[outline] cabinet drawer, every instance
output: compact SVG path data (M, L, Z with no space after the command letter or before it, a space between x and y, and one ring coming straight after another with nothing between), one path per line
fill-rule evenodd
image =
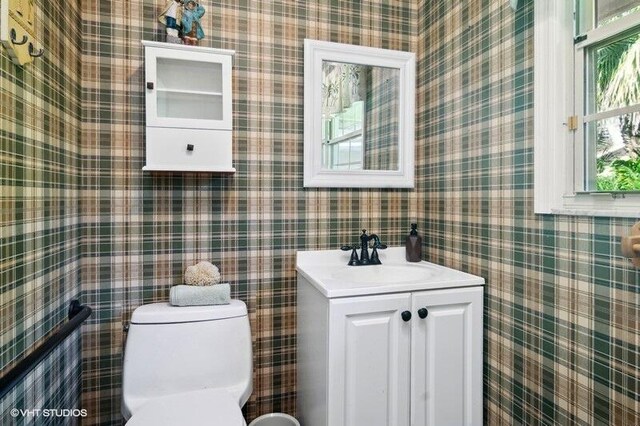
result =
M143 170L208 171L231 172L236 171L232 166L232 132L224 130L205 130L147 127L146 136L146 164Z

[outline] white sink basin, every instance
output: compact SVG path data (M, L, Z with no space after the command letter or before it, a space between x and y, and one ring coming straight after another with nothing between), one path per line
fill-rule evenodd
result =
M427 262L408 263L405 259L405 247L395 247L379 252L382 265L352 266L347 265L351 253L338 250L303 251L297 252L297 271L303 278L307 280L321 293L328 298L390 293L422 290L483 285L484 279L476 276Z
M347 266L339 269L332 273L331 278L335 280L340 280L346 282L360 284L368 284L385 283L389 284L396 283L404 283L420 281L424 282L434 275L435 270L428 267L421 262L416 265L409 263L405 265L399 265L393 264L358 266L359 267Z

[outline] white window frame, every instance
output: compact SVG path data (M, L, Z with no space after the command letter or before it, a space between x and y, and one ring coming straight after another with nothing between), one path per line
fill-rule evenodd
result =
M335 163L333 161L332 145L350 140L350 141L359 137L362 137L362 146L359 165L361 165L361 169L340 169L343 170L364 170L364 146L365 128L367 124L365 111L366 107L366 99L362 103L362 115L361 126L359 129L335 138L323 138L323 157L327 161L323 161L323 165L330 169L334 170ZM330 148L325 152L324 147ZM350 166L355 163L349 163ZM350 146L350 152L351 150L351 144Z
M328 165L328 168L333 169L337 166L333 160L333 151L335 145L349 141L348 142L350 143L349 148L349 158L351 158L352 145L351 144L354 139L361 138L361 144L364 140L363 135L363 129L359 129L348 134L340 136L325 143L325 145L328 149L326 155L327 161L324 163ZM359 162L355 163L349 162L347 165L351 166L345 170L360 170L364 168L364 146L362 146L361 151ZM361 168L355 168L353 169L350 167L355 164L359 164Z
M582 64L575 64L576 48L584 47L589 41L574 46L573 0L535 0L534 27L535 34L534 67L534 212L541 214L553 214L618 217L640 217L640 194L591 193L581 192L577 180L582 173L583 131L570 131L567 124L569 116L578 116L578 130L583 127L582 111L574 107L577 67Z

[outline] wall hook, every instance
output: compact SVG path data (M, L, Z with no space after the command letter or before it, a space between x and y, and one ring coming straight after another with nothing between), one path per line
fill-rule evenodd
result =
M11 41L14 45L21 45L25 44L28 40L28 39L27 35L23 35L23 37L21 41L18 41L17 38L17 34L14 28L13 27L10 31L10 35Z
M44 49L40 49L36 52L34 47L32 43L29 43L29 49L28 47L29 54L30 56L35 58L37 57L41 57L44 53Z

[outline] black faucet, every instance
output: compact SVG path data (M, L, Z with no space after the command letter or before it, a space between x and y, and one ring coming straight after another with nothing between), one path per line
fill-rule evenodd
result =
M350 246L343 246L340 248L344 251L352 251L350 260L347 265L353 266L376 265L381 264L377 250L380 249L387 249L386 245L382 244L379 238L376 234L367 235L365 230L363 229L360 238L360 245L361 251L359 259L358 257L356 245ZM370 257L368 248L370 240L374 240L373 250Z

